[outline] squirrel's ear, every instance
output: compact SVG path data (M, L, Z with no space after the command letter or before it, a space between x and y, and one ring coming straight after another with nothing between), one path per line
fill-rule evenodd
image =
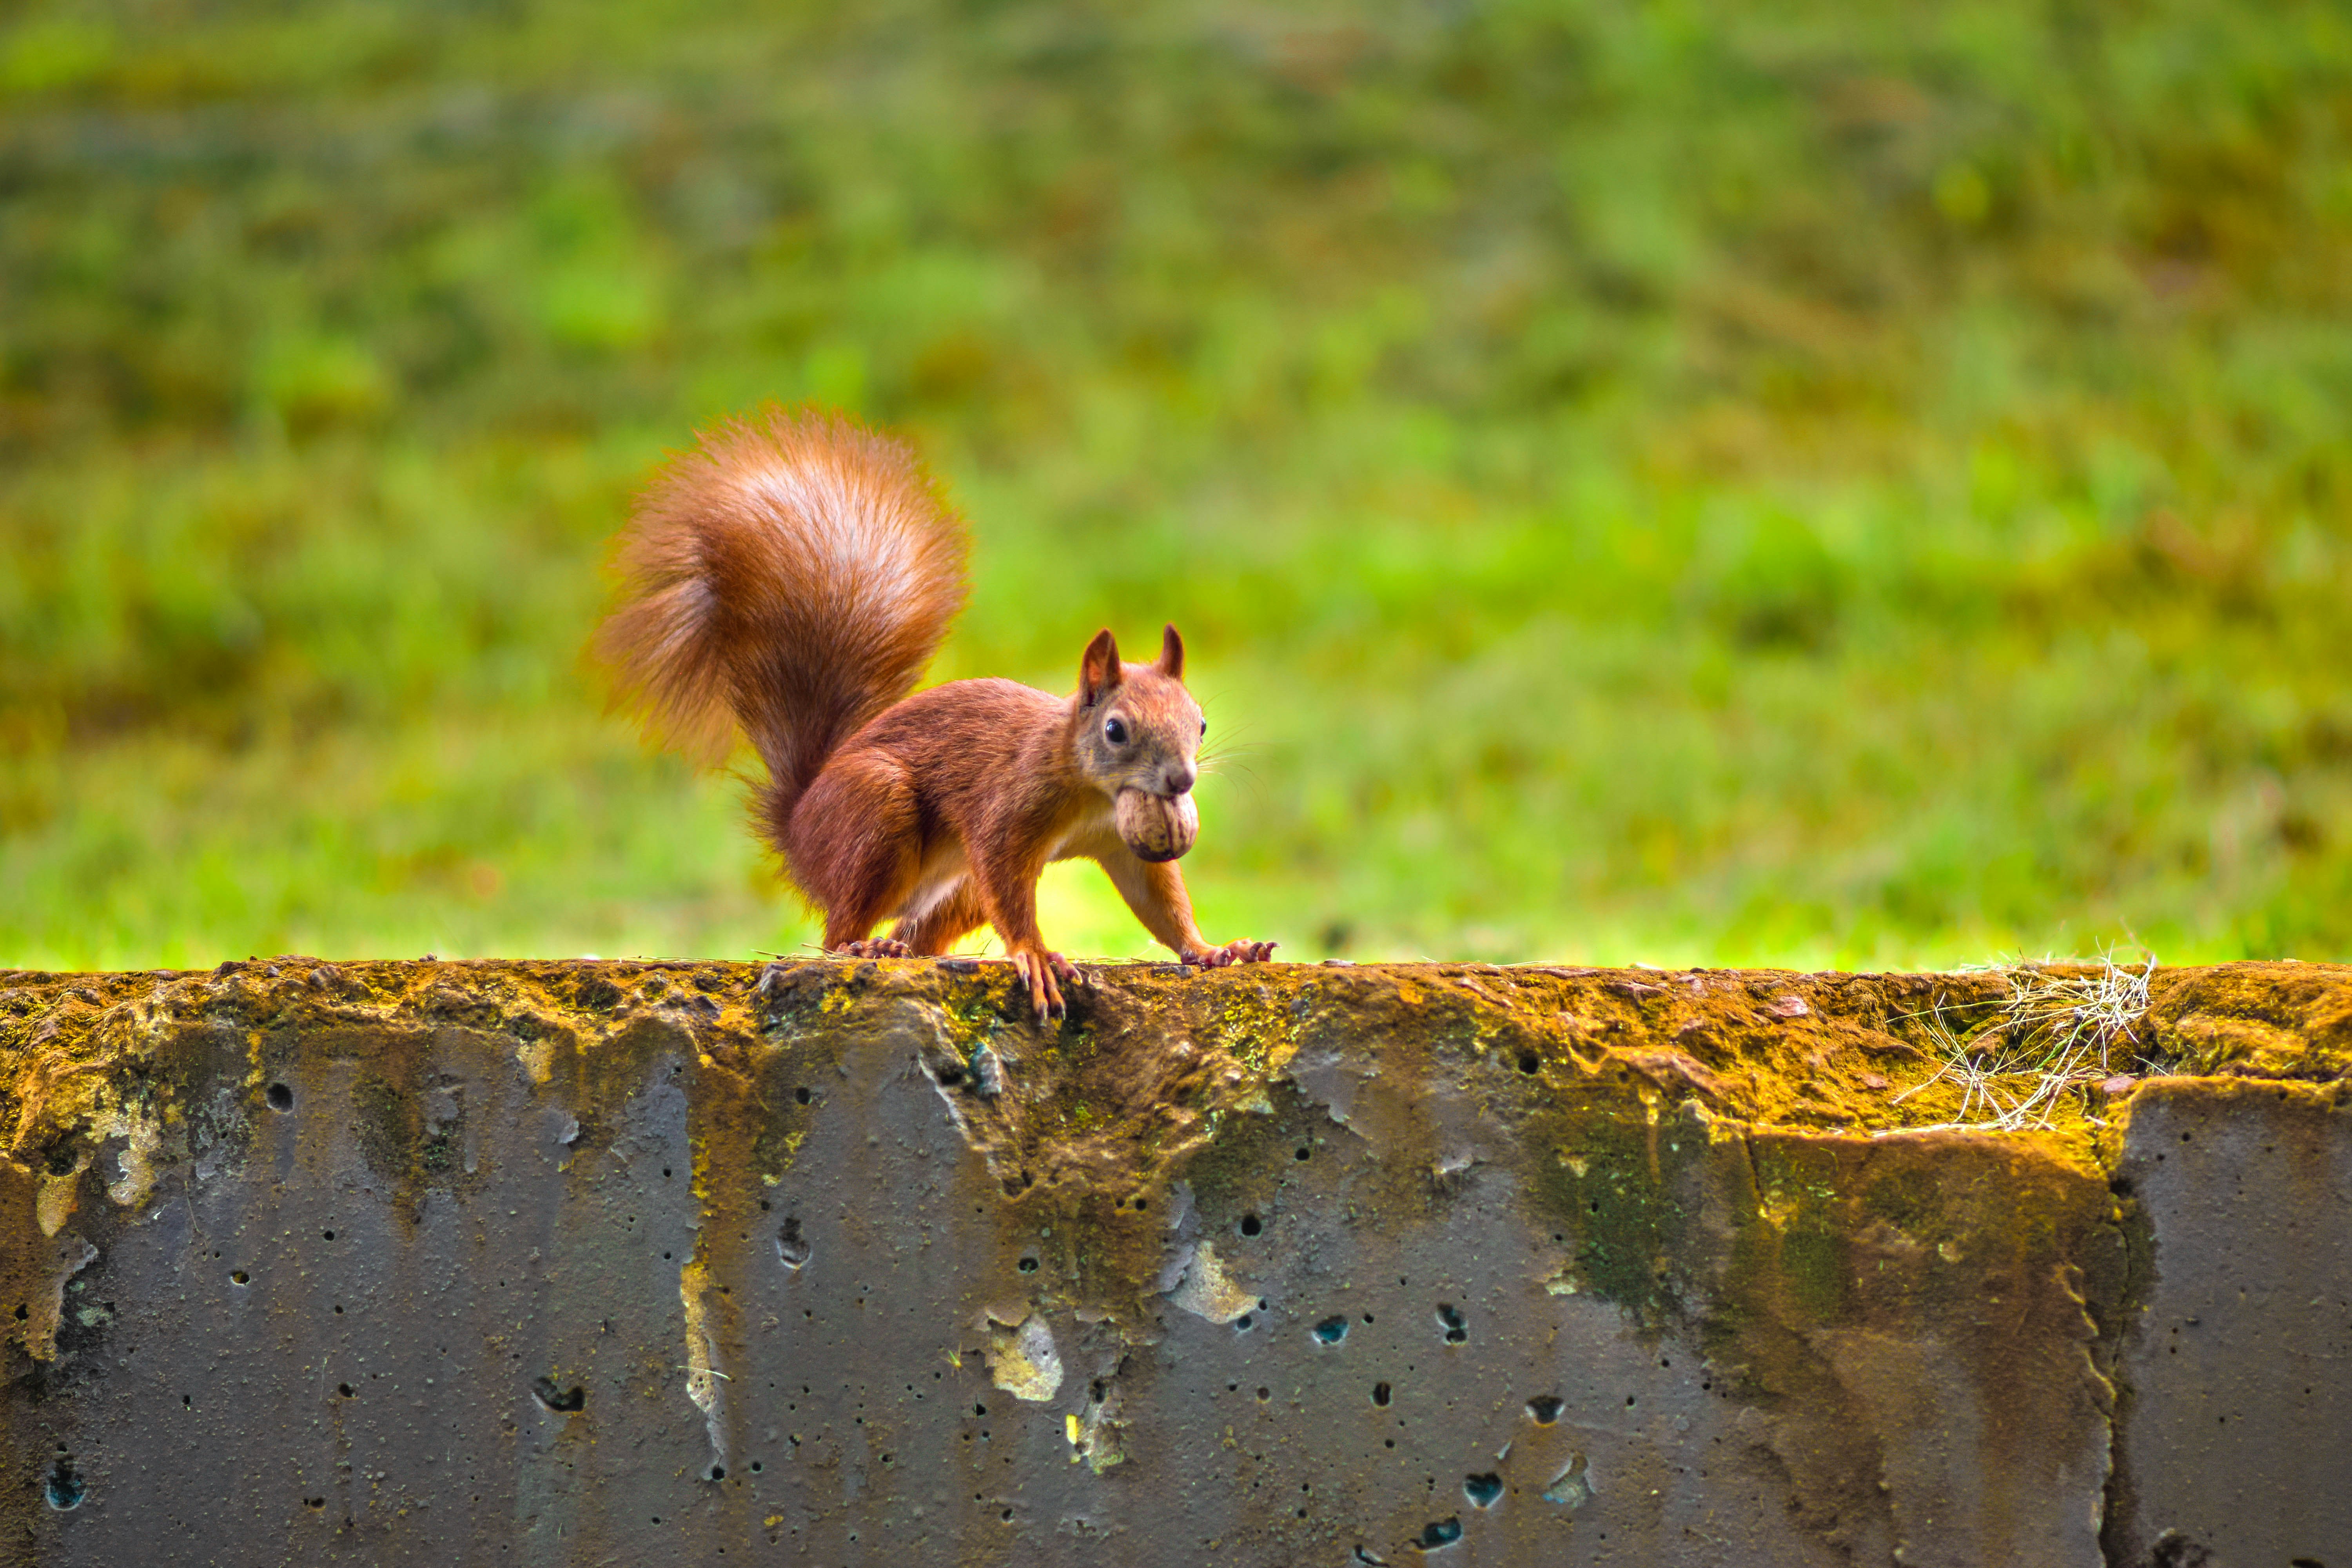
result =
M1108 689L1120 684L1122 678L1121 664L1114 635L1106 627L1097 633L1087 647L1082 658L1080 692L1082 703L1094 703Z
M1184 652L1182 641L1177 629L1171 623L1164 626L1162 648L1158 662L1159 670L1172 679L1181 679Z

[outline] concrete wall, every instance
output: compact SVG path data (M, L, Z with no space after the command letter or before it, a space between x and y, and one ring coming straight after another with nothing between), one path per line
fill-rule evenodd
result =
M1928 1024L1987 1018L1998 978L1278 966L1192 977L1159 965L1098 969L1055 1034L1029 1023L1001 965L963 963L327 964L292 958L194 975L0 976L6 1144L0 1173L0 1309L11 1380L0 1410L0 1563L995 1563L2352 1565L2352 1122L2343 1085L2352 972L2273 964L2160 974L2138 1049L2183 1071L2065 1099L2049 1131L2007 1135L1923 1130L1954 1110Z

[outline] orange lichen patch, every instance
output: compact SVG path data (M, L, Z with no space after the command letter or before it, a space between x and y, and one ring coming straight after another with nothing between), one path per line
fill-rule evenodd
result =
M1 1153L28 1169L46 1163L51 1147L142 1108L167 1122L173 1056L235 1039L251 1058L254 1092L263 1091L271 1039L351 1030L463 1028L500 1037L533 1085L576 1080L635 1021L656 1016L694 1037L714 1083L740 1080L761 1164L772 1173L786 1153L760 1064L778 1038L817 1036L886 998L917 997L936 1011L934 1055L964 1064L983 1043L1024 1067L1025 1092L982 1108L994 1144L1028 1145L1013 1178L1023 1186L1132 1185L1197 1142L1209 1121L1283 1079L1301 1045L1342 1029L1371 1058L1399 1047L1499 1062L1546 1087L1625 1081L1665 1100L1695 1100L1715 1116L1759 1125L1872 1133L1949 1121L1960 1103L1955 1085L1931 1082L1951 1043L1998 1020L2000 975L1806 975L1776 972L1612 971L1482 965L1273 966L1200 976L1164 964L1098 967L1063 1030L1042 1036L1013 1007L1007 966L824 961L774 967L690 963L378 963L333 964L288 957L190 973L50 975L0 971L0 1046L11 1061L0 1091ZM2157 1068L2208 1074L2331 1079L2352 1068L2352 983L2334 965L2244 964L2157 973L2140 1050ZM2105 1105L2088 1085L2055 1107L2053 1128L2071 1134L2095 1124ZM401 1095L417 1089L377 1043L369 1079ZM413 1130L385 1125L379 1144L386 1158L424 1159ZM1104 1163L1115 1148L1141 1165L1109 1181Z
M0 1046L13 1059L0 1095L10 1153L19 1158L109 1098L110 1074L163 1048L166 1036L199 1024L253 1036L398 1020L511 1036L520 1065L536 1083L630 1017L659 1012L730 1051L772 1035L775 1026L838 1016L880 991L929 998L965 1044L1002 1037L1009 1052L1063 1066L1076 1080L1113 1079L1086 1104L1147 1115L1158 1079L1131 1069L1163 1048L1186 1079L1219 1057L1250 1075L1278 1076L1300 1040L1350 1006L1422 1026L1436 1042L1471 1054L1531 1053L1541 1069L1589 1075L1612 1063L1696 1095L1721 1113L1768 1125L1840 1125L1862 1131L1932 1124L1942 1118L1936 1096L1897 1098L1934 1072L1940 1025L1959 1034L1993 1019L2004 990L2000 973L1811 975L1778 972L1603 970L1483 965L1272 966L1201 976L1160 964L1101 965L1068 1027L1043 1037L1008 1007L1009 967L811 960L758 994L758 966L700 963L324 963L290 958L223 965L213 972L100 975L0 972ZM2352 1068L2352 981L2340 966L2264 963L2157 972L2146 1033L2146 1053L2165 1068L2206 1073L2333 1079Z
M2346 966L2287 963L2244 963L2158 973L2147 1022L2151 1055L2173 1071L2204 1075L2327 1080L2352 1075L2352 988Z

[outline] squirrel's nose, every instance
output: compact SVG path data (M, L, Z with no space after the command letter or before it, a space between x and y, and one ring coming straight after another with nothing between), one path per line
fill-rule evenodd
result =
M1193 787L1197 777L1196 770L1190 763L1180 763L1169 768L1163 775L1163 793L1171 797L1186 794Z

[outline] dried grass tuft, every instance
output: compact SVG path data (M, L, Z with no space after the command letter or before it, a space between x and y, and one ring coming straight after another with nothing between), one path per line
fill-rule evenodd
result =
M2002 966L2010 992L1993 1019L1964 1033L1947 1017L1941 996L1923 1016L1939 1045L1942 1062L1935 1075L1894 1098L1896 1103L1941 1082L1956 1081L1961 1088L1961 1107L1955 1119L1921 1131L1963 1130L2014 1131L2047 1128L2055 1107L2068 1090L2098 1083L2115 1073L2114 1058L2119 1045L2139 1045L2138 1026L2150 1005L2149 984L2158 965L2153 954L2143 950L2139 965L2118 964L2111 952L2086 973L2080 965L2042 963Z

